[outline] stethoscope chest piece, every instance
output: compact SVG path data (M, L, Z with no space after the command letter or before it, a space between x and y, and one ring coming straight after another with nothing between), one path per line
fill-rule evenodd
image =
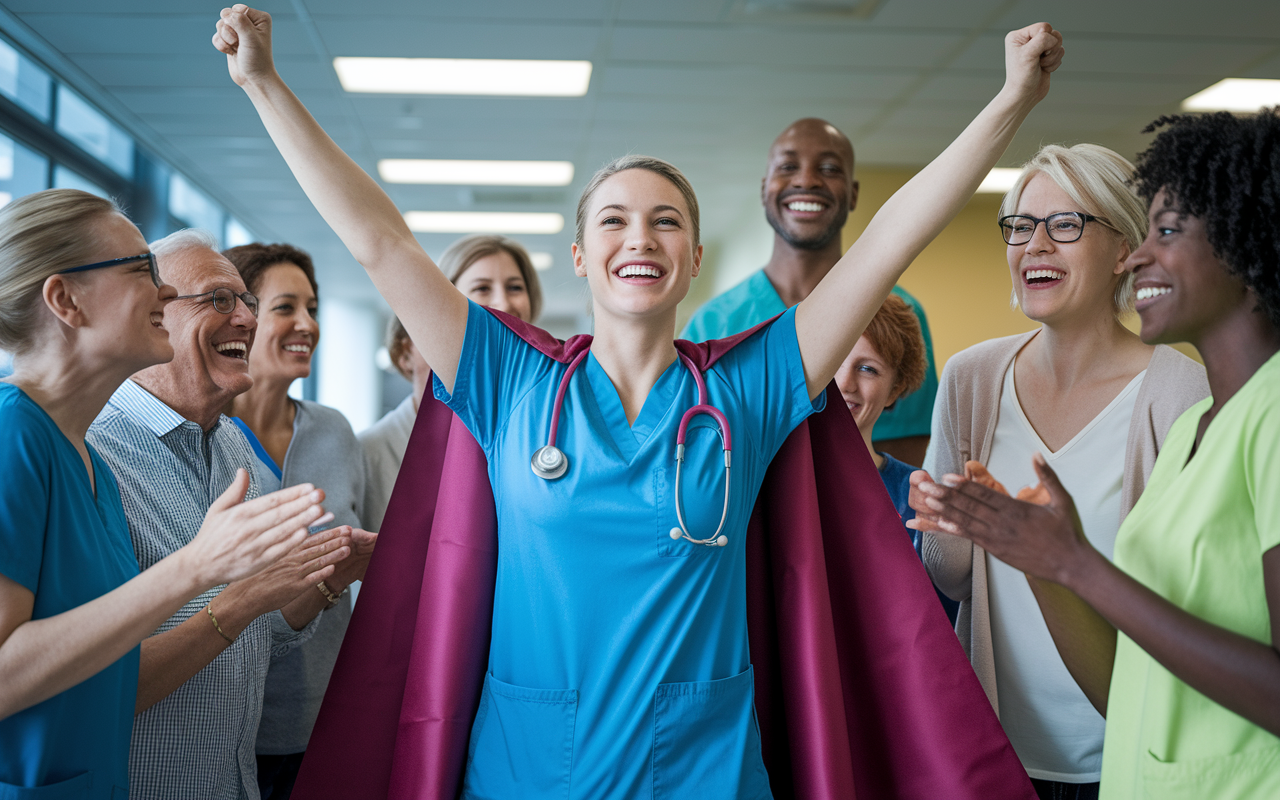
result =
M531 459L531 467L534 474L545 480L552 480L557 479L565 474L568 468L568 458L558 447L550 444L536 450Z

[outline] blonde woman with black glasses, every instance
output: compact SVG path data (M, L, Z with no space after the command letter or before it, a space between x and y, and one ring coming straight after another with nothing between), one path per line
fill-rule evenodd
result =
M1110 558L1120 523L1141 493L1165 435L1180 413L1209 393L1203 367L1169 347L1146 345L1120 321L1133 307L1133 277L1124 264L1147 234L1145 206L1127 185L1134 167L1119 154L1095 144L1045 146L1027 165L1002 204L999 221L1013 286L1012 303L1039 326L1035 331L980 343L952 357L943 371L925 469L932 476L965 472L967 462L978 461L1010 491L1037 483L1031 456L1040 451L1075 497L1085 533L1098 550ZM1105 698L1086 694L1072 678L1078 670L1110 670L1115 646L1087 654L1087 663L1064 664L1035 599L1053 588L1032 580L962 538L924 535L922 559L938 588L960 604L956 630L1009 738L1042 797L1096 798L1101 766Z

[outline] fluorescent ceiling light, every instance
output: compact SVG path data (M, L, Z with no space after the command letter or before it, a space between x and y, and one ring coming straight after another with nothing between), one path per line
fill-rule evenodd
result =
M1009 191L1013 186L1023 171L1019 168L993 168L983 180L977 190L978 193L996 193L1003 194Z
M1220 81L1204 90L1189 97L1181 104L1184 111L1210 111L1255 112L1266 106L1280 105L1280 80L1228 78Z
M550 268L554 264L552 254L548 252L530 252L529 254L532 264L537 271L544 271Z
M584 96L588 89L592 66L588 61L515 60L405 58L339 57L334 59L334 67L344 89L349 92L412 94L538 96Z
M378 161L378 171L383 180L393 183L466 185L535 186L565 186L572 182L574 171L573 163L565 161L489 161L402 159L383 159Z
M409 211L404 214L405 221L412 231L428 233L489 233L512 234L557 234L564 228L564 217L557 213L508 212L469 212Z

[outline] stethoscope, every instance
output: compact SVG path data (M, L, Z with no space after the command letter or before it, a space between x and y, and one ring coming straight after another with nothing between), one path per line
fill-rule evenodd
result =
M688 358L680 353L679 357L694 378L698 391L698 404L688 409L683 415L679 425L676 444L675 507L679 526L670 529L670 537L674 540L686 539L694 544L724 547L727 543L727 536L720 534L726 522L729 503L732 441L729 423L726 416L718 409L707 402L707 387L703 376ZM689 533L682 512L680 488L681 467L684 459L685 439L690 421L699 414L708 415L716 421L724 458L724 496L721 520L714 535L705 539L695 539ZM548 443L533 454L531 461L532 471L539 477L549 481L561 478L568 470L568 459L564 452L555 446L561 409L571 376L590 351L584 349L569 364L559 383L554 402L548 436Z

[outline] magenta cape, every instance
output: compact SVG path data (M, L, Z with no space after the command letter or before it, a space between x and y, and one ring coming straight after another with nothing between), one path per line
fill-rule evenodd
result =
M840 395L832 385L824 412L811 416L792 433L770 465L749 524L747 544L748 626L763 754L775 798L1035 799L1035 794L950 626ZM486 670L496 572L496 516L484 453L458 418L439 402L427 397L423 402L368 571L293 793L294 798L456 798L460 793L472 723ZM510 328L550 357L566 362L590 343L584 335L562 343L530 325L497 313ZM679 340L676 347L704 371L746 334L698 345Z

